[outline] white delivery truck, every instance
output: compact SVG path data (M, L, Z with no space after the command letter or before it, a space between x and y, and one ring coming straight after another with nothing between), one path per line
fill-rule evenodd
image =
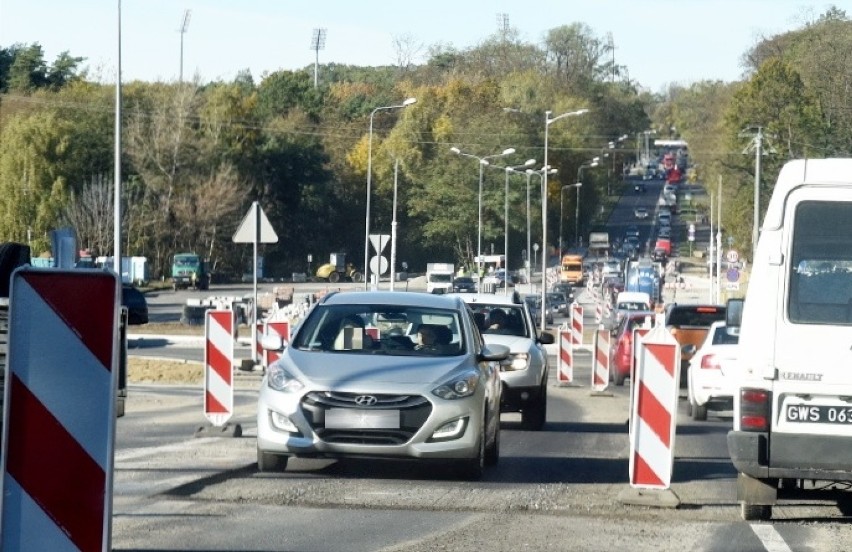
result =
M778 498L803 497L836 501L842 513L852 511L852 412L852 202L852 158L789 161L780 172L764 218L744 300L729 300L726 324L739 330L739 338L733 428L727 435L729 454L738 473L737 494L744 520L768 520Z
M428 263L427 268L426 277L427 293L448 293L452 292L454 272L454 264L450 263Z

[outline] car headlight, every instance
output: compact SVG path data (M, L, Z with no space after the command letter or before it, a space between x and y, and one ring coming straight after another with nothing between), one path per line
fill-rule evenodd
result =
M291 393L299 391L304 387L302 383L282 367L278 364L272 364L267 369L267 378L268 386L273 389L278 391Z
M501 368L505 371L510 371L523 370L527 368L529 364L529 353L513 353L508 358L501 362Z
M442 399L451 400L463 398L473 395L476 389L480 378L479 372L475 370L468 370L436 388L431 392Z

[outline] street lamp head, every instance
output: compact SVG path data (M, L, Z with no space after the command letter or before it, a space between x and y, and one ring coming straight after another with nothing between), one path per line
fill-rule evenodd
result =
M556 174L558 173L558 169L556 168L550 168L550 169L546 171L549 174Z
M578 182L570 186L572 187L576 187L577 188L582 187L582 182Z
M451 147L450 150L452 153L459 154L461 153L460 149L456 147Z
M504 156L505 156L513 154L516 151L515 148L507 148L499 155Z
M534 159L529 159L522 165L528 167L534 165L536 162L536 160Z
M417 102L416 98L412 97L409 98L407 98L402 104L403 107L406 107Z
M600 157L594 157L591 161L591 162L593 165L599 162L600 161Z

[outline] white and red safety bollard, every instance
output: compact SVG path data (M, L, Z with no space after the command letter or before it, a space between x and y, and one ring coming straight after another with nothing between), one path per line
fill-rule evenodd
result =
M571 306L571 337L573 345L582 345L583 341L584 324L583 317L584 313L583 308L580 304L575 302Z
M573 375L573 341L571 329L561 326L558 332L559 354L558 360L557 379L558 383L563 385L572 383L574 378Z
M635 488L656 489L668 489L671 483L674 453L674 446L679 386L680 351L677 341L660 323L642 339L639 350L638 363L635 373L636 379L632 386L632 396L629 469L630 485Z
M207 310L206 315L205 327L204 376L204 416L215 426L222 426L233 414L233 362L234 356L233 318L231 310Z
M609 383L610 367L610 350L611 336L610 331L602 327L595 332L594 355L594 359L591 385L594 390L600 392L605 390Z

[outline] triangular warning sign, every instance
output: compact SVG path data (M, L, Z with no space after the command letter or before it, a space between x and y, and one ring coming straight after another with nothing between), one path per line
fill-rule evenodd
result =
M234 243L278 243L278 237L265 213L255 200L237 230L234 234L232 239Z

